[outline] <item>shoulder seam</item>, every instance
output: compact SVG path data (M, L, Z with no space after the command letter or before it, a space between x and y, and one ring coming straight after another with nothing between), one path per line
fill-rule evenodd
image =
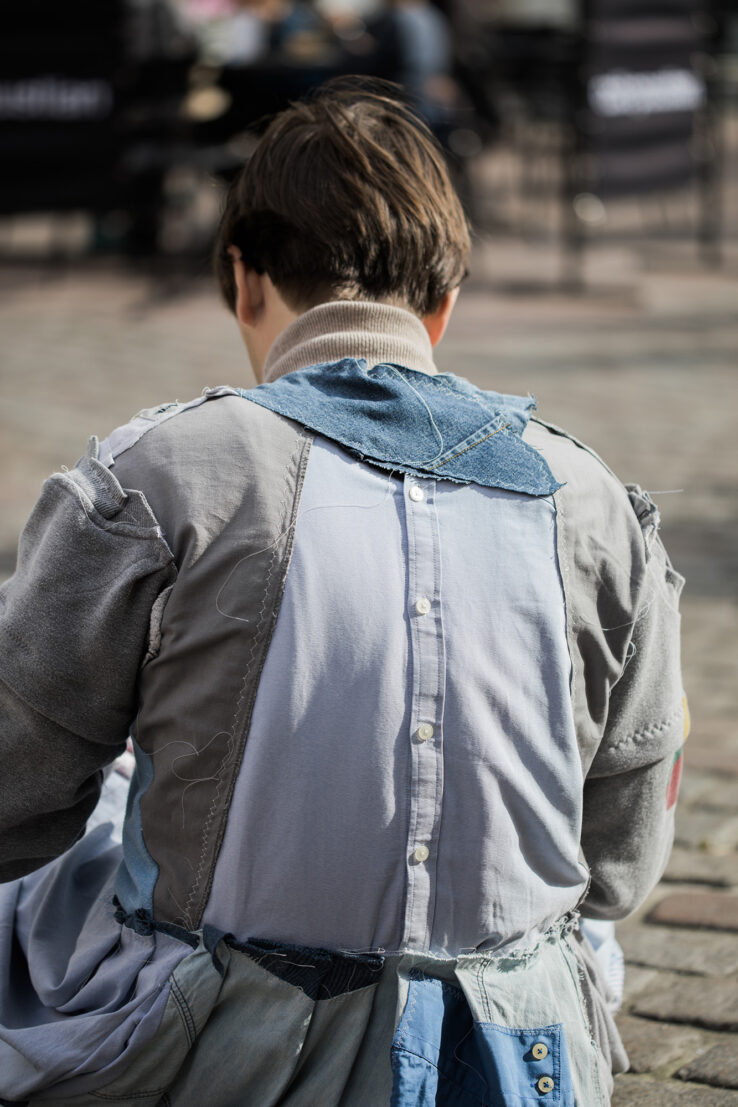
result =
M162 404L155 408L144 409L127 422L116 428L98 446L98 460L109 469L113 466L116 458L136 444L146 433L177 415L202 405L207 401L227 396L242 396L242 392L230 386L220 386L213 388L206 388L200 396L184 403L178 401Z
M617 482L623 488L623 483L617 475L596 451L566 430L537 416L531 416L530 422L538 424L544 427L557 436L565 438L587 453L603 467Z

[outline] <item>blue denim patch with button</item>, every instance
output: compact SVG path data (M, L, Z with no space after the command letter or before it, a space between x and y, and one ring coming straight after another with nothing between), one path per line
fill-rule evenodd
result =
M574 1091L565 1039L560 1025L537 1028L511 1028L488 1023L475 1023L463 992L452 984L414 972L410 977L407 1003L392 1046L393 1089L391 1107L542 1107L575 1107Z

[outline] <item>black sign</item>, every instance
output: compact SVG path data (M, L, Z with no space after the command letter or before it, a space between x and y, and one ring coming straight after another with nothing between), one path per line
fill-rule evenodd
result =
M680 187L689 182L698 166L694 141L695 120L706 101L706 87L701 65L705 47L705 25L703 9L696 2L656 0L639 4L629 0L590 0L587 6L581 75L583 86L577 123L590 177L589 190L603 196Z
M115 198L116 170L120 155L120 101L118 79L124 54L124 7L120 0L69 0L63 5L46 0L24 0L5 5L0 43L0 158L5 169L0 180L0 212L82 209L105 210Z

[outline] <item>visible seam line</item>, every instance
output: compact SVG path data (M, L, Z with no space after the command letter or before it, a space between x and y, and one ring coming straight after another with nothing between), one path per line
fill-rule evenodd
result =
M500 427L464 449L435 465L428 467L431 469L437 469L449 463L502 431L509 428L512 425L508 423Z
M190 1047L193 1045L197 1037L197 1031L193 1016L184 996L175 978L171 979L171 993L177 1006L178 1012L185 1028Z

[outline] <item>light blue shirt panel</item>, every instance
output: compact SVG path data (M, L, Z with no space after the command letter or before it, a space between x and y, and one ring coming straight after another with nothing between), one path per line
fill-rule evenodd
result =
M406 795L410 785L407 741L407 694L406 541L402 507L403 483L380 470L363 465L322 438L312 446L296 524L294 548L280 612L259 685L248 738L205 920L241 937L254 936L330 948L399 947L405 885Z
M353 460L343 449L317 437L310 455L283 602L263 672L205 921L237 934L343 949L422 949L450 955L479 946L493 946L537 933L574 906L586 883L578 864L581 772L571 716L564 608L555 552L555 516L551 499L409 476L399 479ZM433 727L432 737L419 739L420 724ZM425 860L415 858L417 846L428 850Z
M582 776L571 708L565 608L556 555L555 510L552 499L474 486L458 486L440 482L436 503L443 542L443 599L447 689L443 728L445 755L443 812L438 860L433 942L435 949L492 947L539 933L576 905L588 881L586 871L578 862L581 821Z

